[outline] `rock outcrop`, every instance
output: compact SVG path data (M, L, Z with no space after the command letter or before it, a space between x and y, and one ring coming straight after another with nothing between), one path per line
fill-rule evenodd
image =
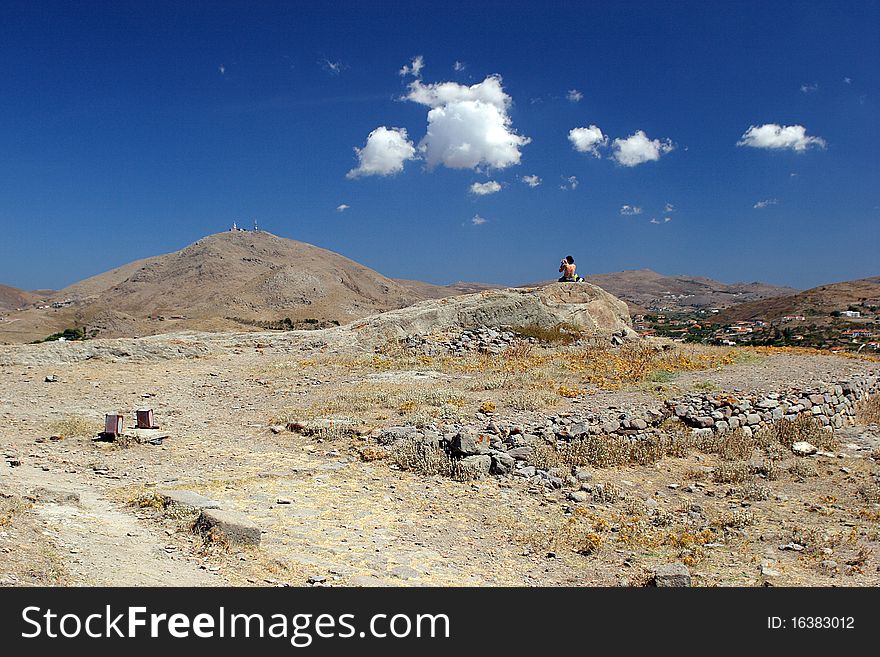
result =
M598 287L587 283L555 283L542 287L489 290L478 293L422 302L409 307L368 317L349 325L362 343L382 339L429 334L464 328L489 327L532 327L551 328L564 325L583 332L586 336L608 341L613 337L630 340L638 339L632 328L626 304Z

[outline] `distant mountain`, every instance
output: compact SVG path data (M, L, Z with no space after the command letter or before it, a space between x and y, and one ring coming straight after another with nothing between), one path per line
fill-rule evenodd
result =
M313 319L344 323L378 312L402 307L426 298L407 287L345 257L322 248L263 232L230 231L205 237L179 251L134 262L82 281L52 295L55 307L16 313L15 323L0 323L0 341L20 341L40 338L69 327L84 327L103 337L152 334L176 330L240 330L266 322Z
M413 280L393 279L415 294L423 299L433 299L479 292L494 289L502 289L508 286L470 282L458 282L447 285L437 285Z
M640 269L586 276L587 281L626 301L632 314L655 312L688 313L711 308L723 308L738 304L795 293L795 289L758 282L725 284L708 278L679 275L671 276L660 274L649 269Z
M855 306L880 308L880 277L867 278L824 285L793 294L733 306L718 314L718 322L728 322L761 319L772 322L787 315L801 315L809 318L830 317L832 312L847 310L850 305Z
M53 292L40 290L31 292L0 284L0 311L16 310L33 304L51 294Z

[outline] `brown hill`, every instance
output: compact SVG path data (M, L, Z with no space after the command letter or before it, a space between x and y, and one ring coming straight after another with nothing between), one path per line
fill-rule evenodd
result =
M776 286L759 282L727 284L704 277L679 276L667 276L648 269L641 269L586 276L586 280L627 301L631 312L691 312L711 308L724 308L735 305L790 294L797 291L792 288Z
M471 282L458 282L447 285L437 285L415 280L395 279L394 280L409 290L416 296L422 299L436 299L465 294L475 293L487 290L498 289L502 289L506 286Z
M880 307L880 276L856 280L823 285L799 293L733 306L718 314L718 321L723 323L756 319L771 321L777 320L786 315L800 315L814 317L828 317L832 312L845 310L851 305L865 308Z
M40 290L32 292L22 290L9 286L0 284L0 311L4 311L15 310L29 306L50 295L53 292Z
M10 342L37 339L69 327L83 327L104 337L152 334L182 329L205 330L239 329L261 322L313 319L343 323L378 312L402 307L424 298L397 282L340 255L318 247L262 232L229 231L206 237L179 251L138 261L74 284L55 294L52 300L61 307L21 312L0 326L0 341Z

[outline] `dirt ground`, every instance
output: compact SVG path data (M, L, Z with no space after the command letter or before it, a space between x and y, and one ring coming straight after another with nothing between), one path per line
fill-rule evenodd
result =
M833 456L782 459L778 478L719 483L711 475L720 457L696 452L644 466L592 468L592 480L615 494L575 504L568 489L551 490L523 479L494 477L468 482L401 471L385 459L364 462L351 435L303 435L277 428L280 422L327 417L356 424L358 430L423 421L485 424L488 419L512 422L585 409L654 407L664 398L686 390L748 390L839 379L856 372L876 371L878 363L803 353L738 354L705 352L705 367L603 388L579 372L561 369L547 352L537 350L541 367L528 371L460 366L447 360L379 356L326 346L316 335L250 336L246 342L190 333L185 340L207 345L195 356L138 359L122 352L70 363L59 357L35 358L33 346L5 347L0 372L0 544L0 585L306 585L311 578L342 586L479 585L642 585L655 565L683 560L698 585L878 585L880 500L876 499L880 434L875 427L851 427L840 433ZM245 515L264 530L260 548L236 549L208 543L190 531L189 521L137 505L136 500L157 487L193 490ZM152 407L166 439L160 444L119 444L93 441L107 412L122 412L128 423L138 407ZM488 402L497 410L492 416L478 411Z

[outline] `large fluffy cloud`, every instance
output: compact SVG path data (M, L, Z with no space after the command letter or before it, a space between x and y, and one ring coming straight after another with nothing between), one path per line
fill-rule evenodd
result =
M624 139L617 138L613 142L613 159L623 166L633 167L646 162L659 160L660 156L673 150L674 146L670 140L649 139L643 130L638 130L632 135Z
M520 148L529 143L530 139L514 132L508 110L512 99L503 89L501 76L494 75L475 85L467 86L452 82L425 84L417 79L410 84L406 99L429 107L427 132L420 145L430 169L440 164L455 169L475 168L483 165L498 169L519 164L521 157Z
M581 127L575 128L569 131L568 138L576 151L584 153L589 153L598 158L601 157L599 147L607 145L608 137L603 134L600 128L594 125L588 127Z
M355 148L359 162L357 167L348 172L347 177L354 178L373 175L388 176L402 171L404 162L415 158L416 150L413 144L408 138L406 128L388 128L381 125L370 133L364 148Z
M807 136L805 127L800 125L781 126L777 124L766 124L759 126L750 126L736 145L767 149L787 149L802 152L813 146L824 149L826 142L821 137Z

